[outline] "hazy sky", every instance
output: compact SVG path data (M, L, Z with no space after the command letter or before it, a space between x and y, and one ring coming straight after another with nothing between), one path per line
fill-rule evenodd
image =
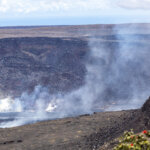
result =
M83 24L114 23L125 23L142 22L142 23L146 22L150 22L150 0L0 0L0 26L17 25L48 25L79 24Z

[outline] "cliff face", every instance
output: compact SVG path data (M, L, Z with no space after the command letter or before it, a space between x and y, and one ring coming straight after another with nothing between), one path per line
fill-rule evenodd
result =
M126 25L102 25L72 26L30 27L9 27L0 28L0 92L11 95L20 95L24 91L32 91L36 85L43 85L49 88L50 92L62 91L64 92L69 91L83 85L86 72L85 63L86 58L90 49L91 49L88 41L92 39L93 45L97 48L104 44L106 49L108 48L114 50L118 48L121 43L125 42L120 35L124 35L123 38L133 40L129 44L133 44L133 48L144 48L148 49L150 46L149 42L150 38L150 24L128 24Z
M32 90L35 86L40 84L49 87L51 92L60 91L67 91L70 89L76 88L82 84L85 72L85 67L83 63L83 59L85 54L88 49L88 45L86 41L80 39L66 38L54 38L41 37L37 38L14 38L0 39L0 88L4 93L8 94L17 95L23 92L23 91Z

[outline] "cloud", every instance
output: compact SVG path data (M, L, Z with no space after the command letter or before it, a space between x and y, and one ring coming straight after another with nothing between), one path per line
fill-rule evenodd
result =
M30 0L0 0L0 12L3 13L11 13L9 12L18 13L23 13L25 14L38 12L42 13L43 12L56 12L61 11L65 12L75 10L76 12L81 10L84 11L95 10L100 9L104 9L108 8L109 4L109 0L104 1L104 0L67 0Z
M149 22L149 16L148 9L150 12L150 0L12 0L0 0L0 26L4 25L27 25L40 24L38 25L45 24L84 24L89 24L93 21L93 23L114 23L137 22ZM73 18L80 18L79 20L70 20ZM91 17L96 18L95 21L93 19L92 21ZM138 17L142 15L142 19ZM85 17L85 20L81 19L83 17ZM14 20L17 19L22 19L22 21L20 20ZM128 9L132 10L132 15L130 10ZM62 19L59 18L64 18ZM43 19L48 19L46 20Z
M123 8L130 9L150 9L150 0L119 0L118 2L118 6Z

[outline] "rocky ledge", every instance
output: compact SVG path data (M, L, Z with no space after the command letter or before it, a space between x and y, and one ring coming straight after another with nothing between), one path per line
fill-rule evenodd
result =
M109 142L118 137L126 130L134 129L135 132L139 132L145 129L150 129L150 125L149 124L150 120L149 116L150 108L150 99L148 99L141 109L133 110L122 111L112 112L107 112L95 113L91 115L84 115L76 117L67 118L55 120L41 122L30 125L25 125L20 127L16 127L7 129L0 129L0 149L3 150L13 149L18 150L16 149L23 150L50 150L48 149L55 150L78 150L76 149L84 150L82 149L90 150L103 149L107 150L112 148L115 143L111 143L111 147L107 148L103 147L104 143Z

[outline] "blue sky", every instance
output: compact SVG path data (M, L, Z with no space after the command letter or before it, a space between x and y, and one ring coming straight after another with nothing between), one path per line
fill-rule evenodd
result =
M83 24L103 24L108 23L106 24L113 23L132 23L136 22L145 23L150 22L150 0L0 0L0 26L31 25L60 25Z

